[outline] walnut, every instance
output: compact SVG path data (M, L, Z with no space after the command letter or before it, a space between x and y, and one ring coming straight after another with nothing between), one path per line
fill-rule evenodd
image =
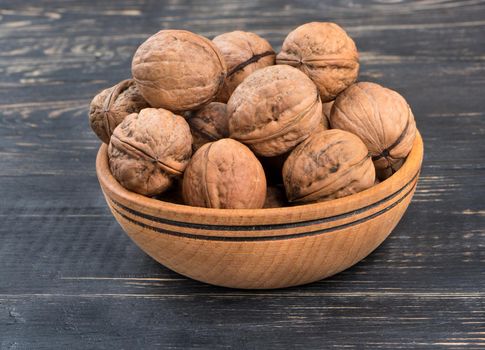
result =
M331 109L334 103L334 101L329 101L331 102L322 103L322 108L323 112L322 123L325 127L325 129L328 129L329 127L329 121Z
M277 65L263 68L256 71L245 79L235 90L228 102L229 124L230 137L246 144L258 155L269 157L282 154L290 150L309 136L322 121L322 104L316 86L307 76L297 69L286 65Z
M352 85L338 96L332 109L330 123L332 127L348 131L360 137L366 145L373 158L376 168L381 169L389 167L407 156L412 147L416 132L416 126L414 117L409 106L403 97L396 92L374 83L361 82Z
M128 114L137 113L142 109L150 106L141 95L133 79L123 80L123 81L112 87L102 91L95 96L90 105L89 116L89 120L91 128L102 142L108 144L111 136L114 130Z
M254 33L241 31L235 31L222 34L213 39L213 43L218 47L223 56L226 63L228 72L222 88L216 98L217 101L227 103L230 96L238 85L248 76L253 72L261 68L275 64L275 53L269 42Z
M324 22L312 22L300 26L288 34L282 46L281 52L277 55L276 60L277 64L287 64L297 67L310 77L315 83L319 90L322 102L327 102L333 100L342 91L356 80L358 74L359 66L358 53L354 42L341 27L334 23Z
M234 140L226 138L203 145L193 156L185 172L183 180L183 197L186 204L194 206L214 208L262 208L266 195L266 180L262 166L252 152L244 145Z
M182 111L198 109L205 104L212 101L222 86L226 75L226 67L223 57L217 48L210 40L190 32L182 30L162 30L149 38L137 49L132 62L132 74L141 93L153 107L160 107L175 111Z
M266 199L263 208L276 208L288 206L288 204L284 188L281 184L277 186L268 186L267 189Z
M393 164L390 164L389 167L380 169L376 167L376 176L379 181L383 181L390 177L401 168L402 164L404 163L404 159L400 159L400 160Z
M227 138L229 133L228 128L228 124L227 107L225 103L213 102L192 114L187 120L191 130L193 138L193 147L194 151L200 148L205 143L216 141L223 138Z
M331 109L332 104L333 106L334 101L331 101L326 103L322 103L322 117L320 122L318 126L314 130L313 132L318 132L326 130L330 128L329 124L329 120L327 114L329 113L329 109Z
M149 196L160 194L171 186L175 178L181 177L189 161L192 150L192 140L189 127L184 118L163 109L147 108L138 113L129 114L124 120L113 132L108 149L109 163L112 174L122 186L132 191Z
M315 133L295 148L286 161L283 168L283 178L287 196L290 202L298 202L305 203L323 201L343 197L366 189L374 185L375 177L375 170L366 146L357 136L345 131L335 129Z

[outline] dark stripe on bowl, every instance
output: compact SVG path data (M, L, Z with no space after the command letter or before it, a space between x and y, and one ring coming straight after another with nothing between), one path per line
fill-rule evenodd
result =
M145 229L148 229L162 234L200 240L217 241L227 241L246 242L263 241L282 240L299 238L317 235L332 232L360 224L383 214L395 207L411 194L417 184L414 184L409 191L395 202L383 209L375 213L348 223L343 224L332 227L306 232L293 234L269 236L252 237L232 236L227 237L219 236L211 236L177 232L156 227L137 221L127 216L116 208L113 206L113 210L126 220Z
M206 230L223 231L260 231L281 229L301 227L316 224L326 223L346 218L369 210L397 196L419 176L419 170L408 183L392 194L376 202L361 208L348 212L324 218L289 223L273 224L249 225L227 225L205 224L193 223L176 221L153 216L148 214L137 211L125 206L111 198L109 199L112 203L130 214L141 217L148 220L163 224L187 228Z

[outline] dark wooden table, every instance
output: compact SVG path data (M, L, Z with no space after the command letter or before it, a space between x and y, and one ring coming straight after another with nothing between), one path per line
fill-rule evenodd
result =
M485 1L326 1L221 1L40 1L0 1L0 349L58 349L247 348L251 349L288 348L415 348L476 349L485 347ZM273 291L240 291L213 287L184 278L162 267L138 249L122 231L108 211L96 179L94 163L99 143L86 123L89 100L99 90L129 76L132 53L146 37L162 28L185 28L210 37L235 29L255 31L279 49L285 34L298 25L312 20L338 22L353 36L361 53L361 80L375 81L400 91L411 104L425 142L426 155L422 175L413 202L395 231L374 253L354 267L334 277L302 287Z

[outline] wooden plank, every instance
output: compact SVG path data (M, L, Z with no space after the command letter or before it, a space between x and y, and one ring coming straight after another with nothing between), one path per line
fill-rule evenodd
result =
M9 299L9 306L0 305L1 314L0 321L7 326L1 341L2 348L29 347L38 348L139 348L148 349L157 348L176 349L199 348L327 348L414 349L418 348L483 349L483 310L464 315L463 310L473 309L477 303L477 298L468 295L431 298L411 294L398 296L383 293L340 297L320 295L309 297L296 296L292 298L272 297L257 295L218 296L211 293L199 296L192 293L165 296L157 293L152 297L136 297L120 294L115 297L101 296L80 297L76 296L46 296ZM46 307L50 313L46 320Z

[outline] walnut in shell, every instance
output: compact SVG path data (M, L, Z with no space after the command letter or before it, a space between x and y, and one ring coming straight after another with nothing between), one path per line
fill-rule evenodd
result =
M226 103L234 90L243 80L253 72L261 68L275 64L275 53L269 42L254 33L241 31L235 31L222 34L213 39L213 43L218 47L223 56L227 66L227 75L223 87L216 98L217 101Z
M348 131L360 137L366 145L373 158L376 168L381 169L388 168L408 155L412 147L416 133L416 126L414 117L409 106L403 97L395 91L385 88L375 83L359 82L351 86L338 96L332 109L330 119L331 127Z
M223 57L217 48L210 40L188 31L180 30L162 30L149 38L137 49L132 62L132 74L141 93L152 107L160 107L174 111L182 111L198 109L203 105L212 101L222 86L226 73L226 67Z
M263 208L276 208L288 206L288 203L286 197L285 190L283 186L284 185L279 185L275 186L268 186L267 189L266 199Z
M114 130L128 114L134 113L138 113L141 109L150 107L140 93L133 79L123 80L123 81L112 87L104 90L95 96L90 105L89 116L89 120L91 128L102 142L108 144L111 136Z
M181 177L189 161L192 151L192 139L189 127L184 118L164 109L147 108L138 113L128 115L124 120L113 132L108 149L109 165L113 175L121 185L132 191L149 196L160 194L171 186L175 178Z
M345 131L335 129L315 133L295 148L286 161L283 168L283 179L287 197L290 202L310 203L338 198L362 191L373 186L375 179L375 170L371 158L365 145L357 136Z
M390 177L400 169L404 162L404 159L402 159L393 164L390 164L389 167L385 168L376 168L376 176L379 181L383 181L389 178Z
M279 155L287 152L309 136L322 122L322 104L315 84L303 73L297 69L286 65L277 65L263 68L256 71L245 79L235 90L228 102L229 124L230 137L246 144L258 155L269 157Z
M205 143L216 141L223 138L227 138L229 133L228 128L228 123L227 108L226 104L217 102L212 102L194 113L193 112L187 120L191 130L193 138L193 147L194 151L200 148Z
M322 103L323 113L322 119L322 123L325 127L325 129L328 129L329 127L329 122L331 109L334 103L334 99L333 101Z
M255 156L246 146L232 139L221 139L221 140L203 145L193 156L185 172L183 180L183 197L186 204L200 207L233 209L248 208L262 208L266 195L266 182L263 168Z
M327 102L333 100L342 91L356 80L358 74L359 66L358 53L354 42L341 27L334 23L326 22L312 22L300 26L288 34L282 46L281 52L276 56L276 64L287 64L297 67L310 77L315 83L319 90L322 102Z

